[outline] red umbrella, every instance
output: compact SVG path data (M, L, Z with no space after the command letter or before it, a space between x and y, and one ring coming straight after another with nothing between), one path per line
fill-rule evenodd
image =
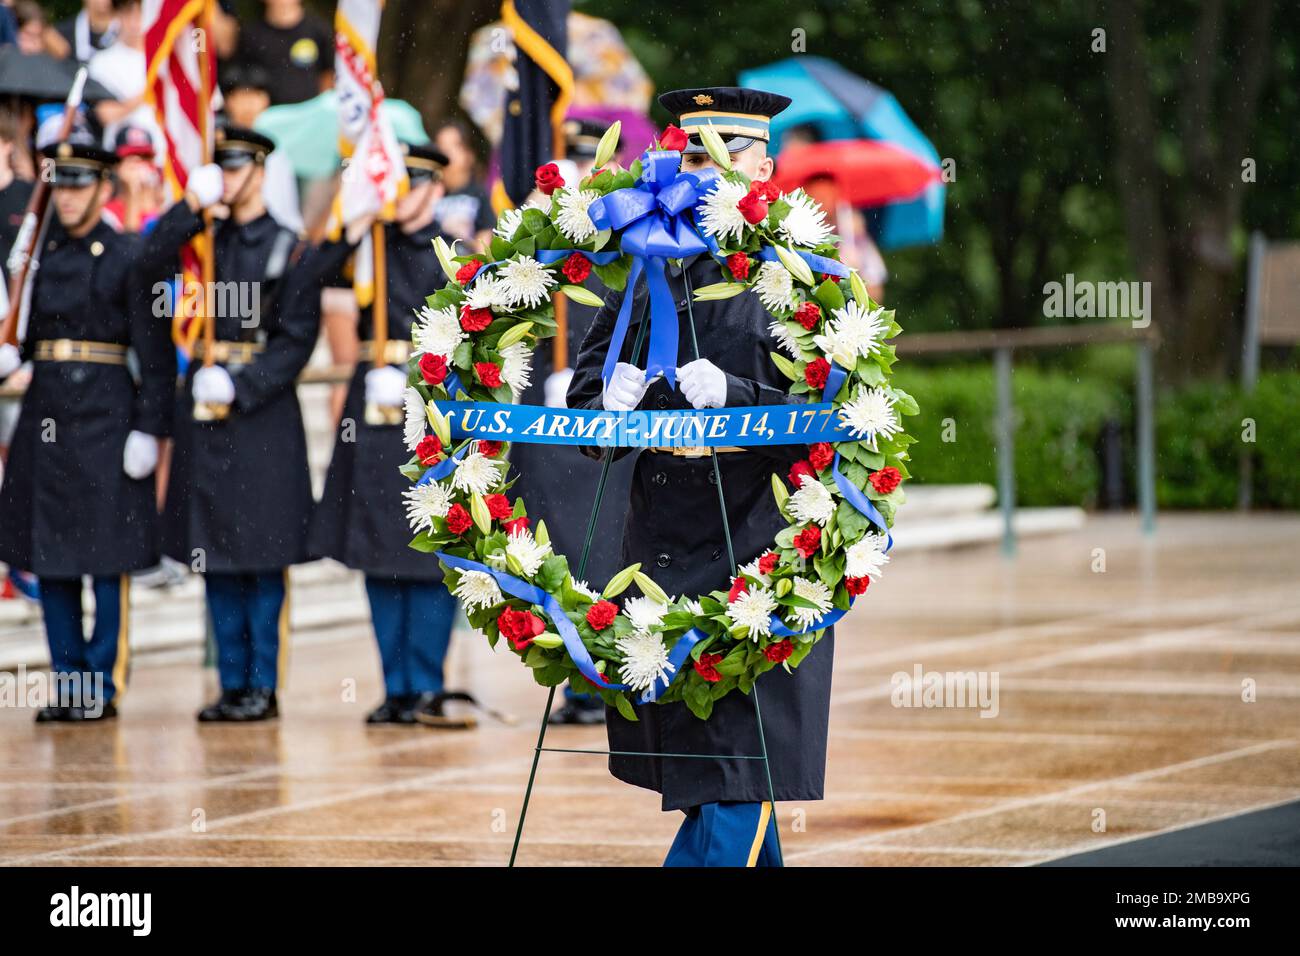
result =
M829 141L791 146L779 154L773 179L783 191L790 191L819 178L827 178L835 182L839 200L855 208L872 207L915 198L942 175L939 169L908 151L885 141L859 139Z

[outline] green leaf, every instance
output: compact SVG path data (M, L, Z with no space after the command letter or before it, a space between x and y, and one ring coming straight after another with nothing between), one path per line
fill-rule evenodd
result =
M550 220L546 213L535 207L525 207L522 214L522 224L531 236L535 236L541 233L550 226Z
M792 381L796 382L800 381L802 377L791 360L777 352L770 352L771 359L781 373Z
M624 694L620 693L616 698L615 704L619 714L629 721L638 722L639 720L631 703Z
M827 279L822 282L814 292L814 296L821 305L827 314L836 309L843 309L846 303L842 291L837 283Z

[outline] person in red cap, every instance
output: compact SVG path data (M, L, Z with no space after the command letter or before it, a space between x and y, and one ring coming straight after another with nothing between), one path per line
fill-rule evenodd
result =
M155 160L154 145L149 131L140 126L125 124L117 131L113 150L118 159L116 174L117 183L113 198L104 206L105 217L121 232L136 233L147 232L161 213L162 201L161 178Z

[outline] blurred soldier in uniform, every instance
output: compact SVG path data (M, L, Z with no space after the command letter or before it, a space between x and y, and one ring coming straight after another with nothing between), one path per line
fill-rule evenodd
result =
M159 439L171 431L176 364L169 326L153 315L154 284L171 273L177 249L203 199L191 191L164 216L147 238L117 233L100 216L112 192L111 171L117 158L88 140L57 143L43 152L53 166L53 212L35 280L22 354L35 361L0 492L0 560L37 574L58 699L38 713L37 722L94 720L114 716L125 685L128 661L129 572L156 564L158 551L153 473L158 461ZM94 627L88 641L83 629L82 576L91 576L95 601ZM12 345L0 345L0 380L12 373L21 357Z
M216 324L211 365L206 364L208 344L199 338L179 396L174 426L175 448L163 524L163 552L204 574L206 601L216 645L221 696L197 715L200 721L253 721L278 716L276 690L284 676L289 610L287 568L306 559L306 534L312 503L305 434L294 382L315 345L317 310L296 301L318 293L319 277L311 282L312 253L287 269L297 236L267 213L262 191L265 161L275 146L270 139L249 129L226 127L217 130L213 165L197 171L192 177L221 198L214 234L216 292L209 294L208 313ZM202 218L190 215L189 234L202 230Z
M332 558L363 573L384 675L385 700L366 717L368 723L443 723L443 670L456 604L446 587L437 561L406 546L411 537L402 494L411 485L399 470L411 457L403 440L402 409L406 389L411 327L427 296L447 282L431 243L440 233L433 217L442 192L441 173L447 157L429 145L402 144L411 188L397 200L395 221L384 225L388 337L383 355L376 354L372 304L360 312L361 354L349 389L322 497L312 518L309 542L312 556ZM325 243L320 250L327 271L337 277L371 222L349 223L344 241Z
M637 454L621 563L641 562L668 594L696 595L727 588L730 577L712 455L717 454L737 564L747 563L766 551L785 524L771 493L771 475L784 473L808 451L804 445L741 449L648 448ZM703 253L667 270L681 324L677 391L660 379L646 383L644 371L631 364L640 301L633 305L633 324L610 382L602 384L602 370L621 296L608 297L582 346L568 395L569 406L612 410L704 408L788 403L787 381L770 359L770 316L752 290L729 299L692 304L700 358L691 353L687 290L719 281L719 263ZM772 803L763 761L610 755L610 773L624 781L661 792L663 810L681 809L687 815L664 865L779 865ZM819 800L823 795L834 630L830 628L797 671L772 670L757 683L771 776L777 800ZM681 161L684 172L699 171L713 163L699 140L699 130L708 124L722 137L735 168L754 180L768 180L774 167L767 153L770 118L790 104L787 97L751 89L716 88L672 91L659 98L690 137ZM754 702L748 695L732 693L718 700L708 721L697 719L683 703L635 705L639 722L630 722L608 708L608 734L611 751L755 755L761 752Z

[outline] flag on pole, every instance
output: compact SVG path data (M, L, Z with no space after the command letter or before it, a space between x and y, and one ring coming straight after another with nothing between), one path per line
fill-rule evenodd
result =
M335 89L339 114L339 152L347 163L332 218L331 233L337 236L343 224L374 212L382 221L393 218L396 200L409 186L402 153L389 118L381 109L385 97L378 75L375 53L383 4L382 0L339 0L335 18ZM360 306L370 305L374 292L374 251L369 234L362 241L353 260L353 285Z
M146 94L164 138L164 178L172 201L179 201L184 192L190 172L210 160L206 150L212 142L217 95L215 91L216 66L214 49L201 28L209 0L143 0L142 15L147 69ZM207 234L199 234L181 249L181 262L184 287L176 293L173 314L173 340L189 354L201 323L193 321L199 310L194 300L202 294L200 262Z

